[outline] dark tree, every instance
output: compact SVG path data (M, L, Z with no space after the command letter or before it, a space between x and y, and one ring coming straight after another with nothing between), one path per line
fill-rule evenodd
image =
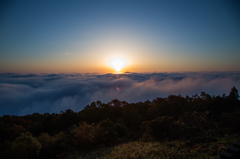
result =
M230 98L228 99L234 100L238 100L239 96L238 91L235 86L231 89L231 90L228 97Z

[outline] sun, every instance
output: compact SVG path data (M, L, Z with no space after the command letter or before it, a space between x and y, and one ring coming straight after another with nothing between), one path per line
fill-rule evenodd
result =
M123 60L119 59L114 59L111 63L112 67L118 72L121 71L121 70L125 64L125 62Z

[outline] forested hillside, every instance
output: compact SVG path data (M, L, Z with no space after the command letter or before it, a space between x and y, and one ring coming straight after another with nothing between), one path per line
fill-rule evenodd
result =
M160 153L157 155L163 155L171 149L171 154L176 153L183 149L190 155L204 154L209 157L213 156L217 156L220 151L223 151L227 143L239 138L240 128L240 122L239 118L240 112L240 104L238 91L234 86L228 95L225 94L216 96L207 94L203 92L199 95L188 96L184 97L180 95L170 95L166 98L157 98L152 101L148 101L135 103L129 103L115 99L107 103L103 103L99 101L92 103L79 112L75 112L69 109L56 114L51 114L47 113L43 114L35 113L29 115L21 116L3 115L0 119L0 158L6 159L13 158L22 158L26 159L39 158L49 159L56 158L96 158L96 153L100 151L105 153L100 153L98 157L113 158L114 152L116 147L122 150L122 159L127 154L121 145L131 148L136 147L146 148L141 153L128 158L140 158L147 158L148 153L154 157L154 153ZM157 151L148 152L146 147L155 147ZM96 151L95 156L88 155ZM172 157L177 159L177 155ZM228 141L220 141L224 139ZM178 155L181 159L181 154ZM188 156L182 156L187 158Z

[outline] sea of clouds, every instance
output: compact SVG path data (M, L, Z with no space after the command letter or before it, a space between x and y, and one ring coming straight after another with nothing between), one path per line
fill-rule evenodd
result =
M5 73L0 73L0 116L7 114L12 115L22 115L31 114L35 112L43 113L47 112L52 113L58 113L62 110L71 109L75 111L79 111L92 102L99 100L105 103L109 102L114 99L117 99L121 101L134 102L150 100L150 101L158 97L166 97L169 95L177 95L181 94L182 96L199 94L201 92L205 92L211 95L220 95L224 94L228 95L233 86L240 90L240 72L208 72L174 73L128 73L123 74L27 74Z

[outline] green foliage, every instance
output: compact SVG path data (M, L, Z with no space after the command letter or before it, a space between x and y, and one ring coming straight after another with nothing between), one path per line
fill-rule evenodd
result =
M226 134L232 135L240 132L240 124L239 120L240 110L240 104L238 90L233 86L228 96L224 95L212 96L203 92L199 95L182 97L181 95L170 95L165 98L157 98L152 101L129 103L115 99L107 103L102 103L101 101L93 102L77 113L69 109L58 114L52 113L46 113L42 114L36 113L29 115L22 116L6 115L0 117L0 158L6 159L17 158L40 158L49 159L56 158L60 159L69 158L114 158L115 154L119 158L163 158L161 156L172 158L208 158L211 153L215 155L224 149L227 137L220 139L216 136L222 136ZM113 146L124 142L127 143L114 147L108 148L108 146ZM220 140L225 143L221 146ZM141 142L129 142L131 141L143 141ZM230 136L229 142L233 140ZM149 143L142 142L147 140ZM30 134L24 132L32 132Z
M23 133L17 138L13 144L12 150L13 152L14 158L23 159L30 159L35 158L37 157L39 153L41 148L41 144L38 140L38 139L34 137L29 133Z
M209 114L209 111L208 111L204 113L194 112L189 112L185 113L181 118L180 116L180 120L176 122L175 123L176 128L175 133L177 129L177 132L183 137L188 138L197 137L201 135L205 132L208 127L207 115Z
M49 147L54 141L52 137L47 133L41 133L41 134L38 138L38 139L41 144L43 149L44 147L44 149L47 148L45 149L49 148Z
M12 155L12 149L13 141L5 141L4 143L0 143L0 155L1 159L9 159L13 157L11 157Z
M51 158L55 156L57 154L55 148L56 150L55 146L56 140L47 133L41 133L41 134L38 138L38 139L42 146L42 148L40 152L39 156L43 158Z
M74 144L81 149L87 149L92 148L98 144L98 141L100 137L99 130L99 126L94 124L88 124L85 122L81 122L78 127L72 130L71 133L74 137Z
M220 127L223 132L228 134L232 132L240 133L240 122L239 118L240 116L240 112L233 112L229 113L223 113L220 118L220 126L222 127Z
M167 114L169 109L168 104L166 100L166 98L157 98L153 100L150 105L147 111L149 119L157 119L155 118L159 117L163 116Z
M8 128L6 131L7 131L7 138L10 140L14 140L22 133L26 132L26 129L21 125L17 125L13 124L13 126Z
M53 136L51 136L47 133L40 133L42 134L38 137L40 144L41 142L42 148L39 155L41 157L39 158L49 159L54 158L57 156L61 156L60 158L63 156L65 156L66 152L70 151L73 146L72 139L67 135L63 132L61 130L61 132Z
M126 105L122 107L122 110L124 123L126 123L126 126L132 131L138 131L140 125L142 121L143 120L141 115L139 113L134 107L134 105L128 104L130 105Z
M152 129L152 134L155 138L159 139L160 138L165 138L169 136L171 131L171 126L173 122L172 117L166 116L162 116L164 117L159 117L156 119L151 121L149 127L150 125L151 131Z
M115 127L115 131L117 132L118 136L120 139L127 138L129 135L129 129L123 125L121 124L116 124Z
M171 132L173 123L173 118L168 116L164 116L160 117L156 118L158 119L150 120L152 121L142 123L142 128L144 132L144 134L142 138L140 139L143 141L149 141L156 140L165 139L171 136Z
M199 143L195 143L190 140L178 140L174 141L156 142L131 142L123 144L109 148L101 148L90 152L86 154L80 154L73 157L80 159L93 159L97 158L102 159L140 159L138 158L151 159L165 158L174 159L187 159L191 158L198 159L211 159L217 156L221 151L226 151L227 147L235 141L239 139L240 135L231 135L229 136L227 135L223 137L216 137L216 141L212 142Z
M108 119L104 120L103 120L98 124L100 128L100 133L99 131L101 138L101 143L102 143L106 145L110 145L116 143L118 139L118 135L116 131L115 130L114 123Z

